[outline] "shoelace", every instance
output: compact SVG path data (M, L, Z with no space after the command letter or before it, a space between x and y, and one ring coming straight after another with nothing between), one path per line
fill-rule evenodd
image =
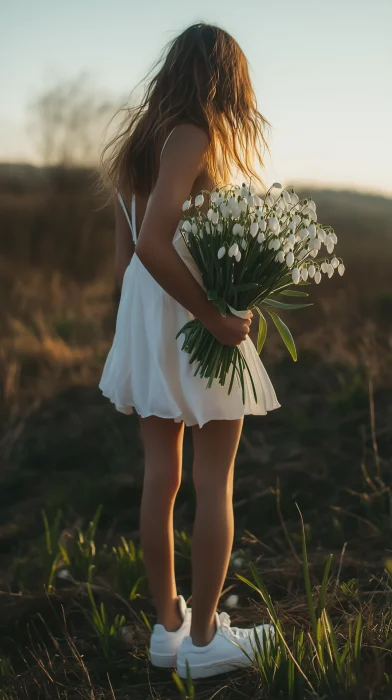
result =
M227 612L223 612L219 614L219 618L221 626L221 630L224 635L229 638L233 638L234 637L238 639L243 639L249 637L249 632L248 630L235 627L231 627L231 621L230 617Z

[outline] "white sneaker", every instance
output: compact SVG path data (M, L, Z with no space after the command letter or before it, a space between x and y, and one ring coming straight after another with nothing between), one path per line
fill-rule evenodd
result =
M182 596L178 596L178 606L183 622L179 629L172 632L168 631L162 624L155 624L152 633L150 643L150 655L151 663L155 666L163 668L175 667L178 650L184 638L190 634L191 616L191 609L187 608L185 600Z
M209 644L202 647L194 645L190 636L186 637L178 651L177 660L177 670L180 678L187 678L187 662L188 660L190 674L193 679L212 676L228 672L246 666L252 665L257 650L255 636L255 631L262 647L264 643L264 635L273 640L275 631L273 626L266 624L250 629L230 628L230 616L224 612L215 616L217 632Z

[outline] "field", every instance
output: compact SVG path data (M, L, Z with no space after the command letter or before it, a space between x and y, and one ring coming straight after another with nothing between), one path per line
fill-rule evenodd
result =
M272 328L262 356L283 407L264 418L247 417L237 460L235 496L236 532L232 561L220 605L238 625L274 619L278 629L278 645L250 671L183 685L176 676L149 667L146 645L154 616L144 576L142 555L138 542L138 507L142 482L142 454L137 419L118 414L96 388L114 330L117 299L113 284L113 224L111 211L93 194L93 177L89 171L0 166L0 286L1 295L0 404L1 427L0 516L0 700L61 698L133 700L191 698L207 700L341 698L390 699L392 690L392 430L392 337L391 242L392 200L354 192L305 189L318 203L319 220L332 225L339 236L339 252L346 264L346 275L312 288L315 306L286 316L297 342L299 358L295 365ZM194 497L190 473L192 456L190 431L186 434L184 475L176 511L176 541L179 593L190 596L190 559ZM126 646L118 630L127 625Z

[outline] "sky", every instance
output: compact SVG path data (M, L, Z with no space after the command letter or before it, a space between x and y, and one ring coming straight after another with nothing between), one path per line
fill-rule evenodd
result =
M38 161L31 135L26 128L31 101L52 84L88 73L97 90L113 98L130 94L132 89L144 76L168 41L188 25L201 20L221 26L235 37L248 59L259 109L272 125L269 140L271 156L266 158L265 183L279 181L285 186L294 182L353 189L392 195L392 79L392 0L281 0L277 2L261 0L190 1L186 0L66 0L0 0L0 161Z

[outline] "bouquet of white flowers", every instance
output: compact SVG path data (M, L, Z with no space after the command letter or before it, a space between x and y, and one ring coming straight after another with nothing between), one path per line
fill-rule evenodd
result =
M319 285L323 273L331 278L336 268L341 276L345 269L342 260L334 256L330 259L319 256L322 245L331 256L338 238L330 226L322 226L317 222L316 205L309 196L301 200L292 188L286 188L274 199L272 189L281 189L280 183L274 183L261 200L253 186L225 186L206 193L209 197L209 208L206 215L200 209L204 202L204 194L198 194L193 203L191 197L183 204L184 218L180 225L183 239L200 272L208 297L218 308L223 316L230 312L245 318L247 310L255 308L259 315L257 351L261 352L267 333L267 324L263 311L271 317L293 359L297 359L296 347L290 331L275 310L304 308L310 304L300 303L298 298L309 296L306 292L296 289L292 285L308 285L310 279ZM248 370L256 402L257 396L252 377L241 347L223 346L196 318L183 326L177 335L185 334L182 349L190 354L190 362L196 365L194 374L208 379L208 389L216 378L224 386L228 372L231 372L228 390L230 395L236 373L242 387L242 399L245 404L244 372ZM275 296L296 297L295 303L286 303Z

